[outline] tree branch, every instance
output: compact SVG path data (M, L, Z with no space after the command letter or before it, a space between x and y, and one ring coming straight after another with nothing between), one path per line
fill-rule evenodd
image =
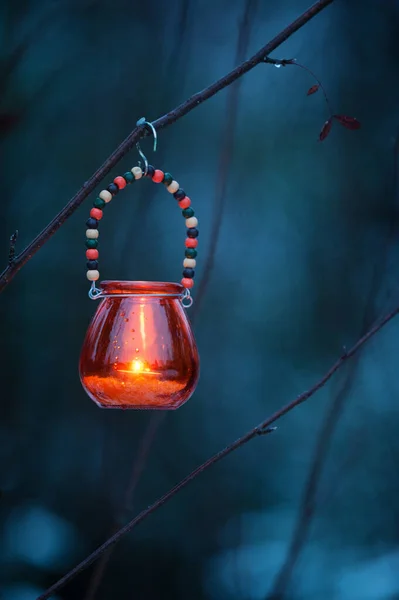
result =
M10 236L9 243L8 265L12 265L15 259L15 249L18 236L18 230L14 230L16 231Z
M0 276L0 294L16 274L55 233L75 211L118 162L124 157L134 144L148 134L144 125L135 128L99 168L66 205L36 237L15 259L12 264L6 267ZM152 124L157 131L172 124L251 70L260 63L273 51L321 11L335 0L318 0L308 9L253 56L226 75L208 87L192 96L182 104L156 120Z
M327 412L318 434L313 455L305 484L296 522L286 555L276 576L270 592L266 595L267 600L282 600L285 596L300 555L307 541L318 504L319 485L334 435L340 421L346 402L348 394L351 390L355 380L359 363L359 354L350 364L350 370L346 373L346 377ZM391 220L389 234L385 242L381 259L375 262L372 280L365 309L360 335L365 334L376 318L376 298L382 286L388 267L388 261L392 246L397 237L399 224L397 216ZM393 207L398 211L399 177L399 131L395 137L394 152L393 189Z
M118 531L78 565L37 598L37 600L47 600L54 593L60 589L73 578L84 570L96 560L105 552L146 518L167 502L203 472L257 436L270 433L275 430L270 426L282 417L307 400L325 385L347 360L357 353L368 341L399 313L399 304L395 309L388 313L335 362L322 378L309 389L278 410L264 421L198 467L154 503L140 513L125 526Z

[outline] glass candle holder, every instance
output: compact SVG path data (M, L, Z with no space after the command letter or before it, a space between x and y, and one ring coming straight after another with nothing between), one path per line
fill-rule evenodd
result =
M193 393L199 378L199 356L194 337L181 300L184 290L180 284L163 282L105 281L100 284L102 299L87 331L80 358L79 369L82 384L89 397L101 408L175 410L188 400Z

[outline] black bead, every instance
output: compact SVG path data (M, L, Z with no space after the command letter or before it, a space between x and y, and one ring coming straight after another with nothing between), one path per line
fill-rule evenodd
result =
M97 229L98 227L98 220L97 220L93 218L89 218L86 222L86 227L89 229Z
M98 261L94 260L90 260L86 262L87 266L87 269L90 270L97 270L98 266Z
M194 228L188 228L187 231L187 237L192 238L197 238L199 234L199 233L198 229Z
M170 173L166 172L165 174L164 172L164 178L162 183L166 184L165 185L165 186L169 186L172 183L173 179L172 175Z
M152 178L155 172L155 168L151 165L148 165L146 175L147 177Z
M119 187L114 183L112 183L108 185L107 189L114 197L119 191Z
M183 199L186 195L183 189L179 188L173 195L175 199L179 201Z
M194 269L187 268L183 270L183 277L186 278L193 279L195 274L195 273Z

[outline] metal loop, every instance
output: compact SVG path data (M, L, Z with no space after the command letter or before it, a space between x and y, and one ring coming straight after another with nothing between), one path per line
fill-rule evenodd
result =
M104 296L103 295L102 291L98 288L96 286L94 281L93 281L89 290L88 295L90 299L95 300L102 296Z
M152 123L147 121L144 116L136 122L136 126L141 126L143 125L149 127L152 133L154 139L153 148L153 152L156 152L157 144L157 133ZM146 157L142 151L139 142L137 142L136 147L140 155L144 162L144 175L146 175L148 171L148 167L149 165L148 161ZM140 161L139 164L141 166Z
M193 299L191 295L190 290L186 288L185 291L182 296L181 301L183 307L186 308L186 309L191 307L193 303Z

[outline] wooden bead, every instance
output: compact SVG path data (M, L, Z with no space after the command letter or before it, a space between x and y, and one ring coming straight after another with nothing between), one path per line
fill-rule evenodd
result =
M157 183L161 183L162 182L164 178L164 174L162 170L156 169L152 178L152 182L153 181Z
M173 180L170 185L168 185L166 189L172 194L173 194L179 189L179 185L177 181Z
M174 194L174 198L178 201L179 201L185 198L187 196L182 188L179 188Z
M114 196L119 192L119 187L114 183L112 183L108 185L107 190L108 191Z
M88 249L86 252L86 258L89 260L97 260L99 256L99 253L97 249Z
M99 194L99 198L103 199L106 203L110 202L112 199L112 194L107 190L102 190Z
M173 179L172 175L170 173L166 172L165 171L163 182L166 187L172 183Z
M135 179L131 171L129 171L124 173L123 178L126 180L127 184L131 184Z
M193 228L197 227L198 223L198 219L194 216L193 217L187 218L185 222L187 228Z
M187 278L183 278L181 281L181 285L186 288L189 289L193 288L194 284L194 280L192 279Z
M152 179L155 173L155 169L152 165L148 165L147 168L145 175L145 176L150 178Z
M192 248L186 248L185 253L186 258L193 258L193 259L197 257L197 250Z
M95 218L93 219L101 220L101 219L103 215L103 211L100 209L96 208L92 208L90 212L90 217Z
M143 172L141 168L137 166L131 169L131 171L134 176L136 180L141 178L143 176Z
M121 176L117 176L113 181L113 182L119 189L123 189L126 187L127 183L125 179Z
M186 268L195 268L196 264L196 260L192 258L185 258L183 262L183 266Z
M93 206L102 210L105 206L105 201L99 197L97 197L93 202Z
M185 246L188 248L196 248L198 245L198 239L188 238L186 238L185 242Z
M186 196L185 198L178 202L178 204L181 209L185 209L189 207L191 205L191 201L189 197Z
M94 229L98 228L98 222L97 220L90 217L86 222L86 228L89 229Z
M196 228L187 228L187 237L192 238L194 239L198 237L199 233L198 229Z
M98 229L87 229L86 232L86 237L89 239L96 239L99 237L99 233Z
M195 216L194 215L194 210L190 207L187 208L182 211L182 214L185 219Z
M87 279L90 281L96 281L98 280L100 275L98 270L88 270L87 273Z

